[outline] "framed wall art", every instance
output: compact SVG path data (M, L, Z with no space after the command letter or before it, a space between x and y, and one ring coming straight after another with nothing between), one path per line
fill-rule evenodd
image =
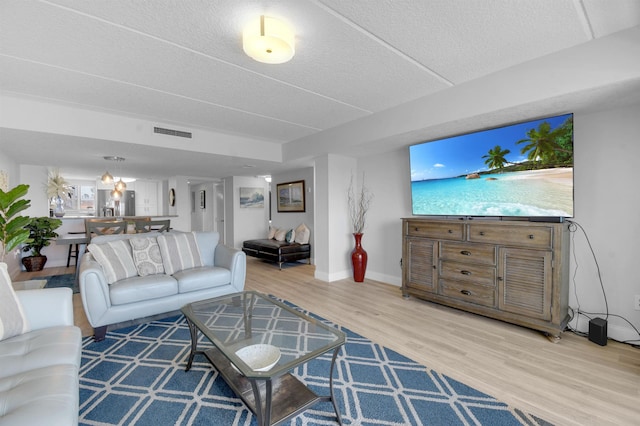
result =
M305 212L305 185L304 180L291 182L281 183L277 184L277 212Z
M205 190L200 190L200 209L205 209L206 207L206 194Z
M239 198L240 202L240 208L264 208L264 188L254 187L239 187L240 194Z

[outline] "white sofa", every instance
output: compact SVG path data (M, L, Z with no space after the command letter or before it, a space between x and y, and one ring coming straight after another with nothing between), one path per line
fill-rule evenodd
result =
M189 268L170 273L152 273L148 275L134 275L109 283L109 264L101 266L98 251L91 252L93 245L102 245L117 241L126 241L135 238L148 238L157 239L171 237L175 234L192 234L172 231L168 233L125 234L97 236L93 238L88 248L89 252L82 256L79 268L79 284L82 301L87 318L94 330L94 339L98 341L103 339L109 326L179 310L184 305L191 302L242 291L245 283L246 269L246 256L242 251L220 244L218 232L193 232L199 250L202 266ZM162 256L165 270L169 270L165 254ZM121 257L127 257L124 247L120 247ZM131 269L118 263L117 268Z
M79 370L81 359L82 342L80 329L73 324L72 290L68 288L44 289L17 291L16 294L30 326L31 331L0 341L0 426L47 425L78 425L79 391Z

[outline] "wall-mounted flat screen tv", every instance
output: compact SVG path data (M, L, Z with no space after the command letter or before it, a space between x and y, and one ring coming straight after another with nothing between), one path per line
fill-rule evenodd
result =
M416 215L478 217L527 217L532 219L573 217L574 199L573 158L573 114L564 114L416 144L409 147L411 176L412 213Z

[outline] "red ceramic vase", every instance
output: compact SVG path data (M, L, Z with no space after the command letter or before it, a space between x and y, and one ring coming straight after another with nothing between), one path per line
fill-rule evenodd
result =
M353 267L353 276L355 282L363 282L365 275L367 263L367 252L362 248L361 241L363 234L361 233L354 233L355 243L355 247L351 254L351 258Z

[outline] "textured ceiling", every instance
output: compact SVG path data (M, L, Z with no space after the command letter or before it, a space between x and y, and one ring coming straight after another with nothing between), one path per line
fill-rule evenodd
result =
M279 1L203 0L106 1L54 0L49 1L1 0L0 5L0 90L5 96L31 99L158 122L188 131L207 131L261 143L292 146L298 141L460 85L640 24L640 2L633 0L483 0L403 0L283 0ZM106 139L56 136L46 130L36 133L6 125L1 129L0 148L9 155L21 157L30 149L33 164L51 165L51 157L37 147L62 145L72 153L56 163L67 168L95 167L86 158L100 159L104 155L140 156L150 147ZM250 158L210 148L181 151L184 141L176 141L173 146L157 148L154 167L138 164L136 172L152 176L160 173L214 177L249 173L241 168ZM296 32L296 55L288 64L266 65L253 61L241 51L242 25L262 13L289 21ZM260 172L273 172L287 166L276 160L250 159Z

